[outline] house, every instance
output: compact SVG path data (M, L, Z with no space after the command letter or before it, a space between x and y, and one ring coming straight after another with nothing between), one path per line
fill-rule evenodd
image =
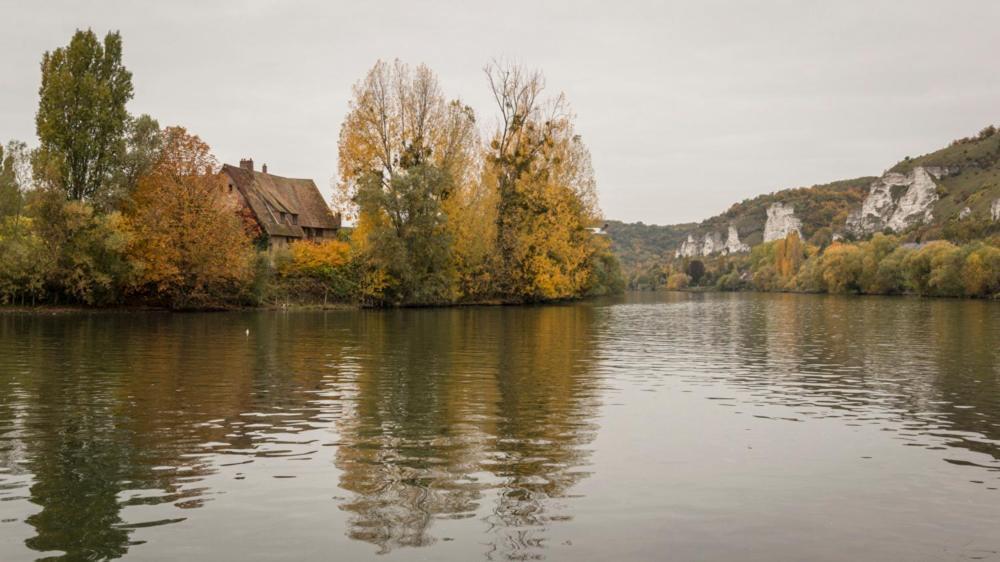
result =
M297 240L321 240L335 237L341 225L341 217L330 210L314 182L309 179L295 179L269 174L265 163L261 171L255 171L252 159L242 159L238 167L227 164L222 167L222 175L229 200L237 209L247 210L267 237L269 250L284 248L291 242Z

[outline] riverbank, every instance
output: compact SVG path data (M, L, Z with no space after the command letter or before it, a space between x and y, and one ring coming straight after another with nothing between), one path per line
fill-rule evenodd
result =
M173 308L162 306L138 305L95 306L73 305L0 306L0 314L28 314L51 315L86 312L93 313L167 312L172 313L215 312L278 311L324 311L349 310L447 308L562 305L598 298L596 295L583 297L530 302L521 300L487 299L463 302L428 304L403 304L392 306L378 306L359 303L336 302L332 303L308 303L302 302L274 303L255 306L217 306L209 307Z
M835 293L824 291L795 291L791 290L777 291L760 290L749 288L744 288L732 290L722 289L715 287L704 287L698 286L672 289L666 288L649 291L641 290L635 292L668 292L691 293L745 293L778 294L819 295L832 295L866 297L900 297L946 299L973 300L1000 301L1000 293L991 295L945 295L923 294L914 292L884 293L847 292Z

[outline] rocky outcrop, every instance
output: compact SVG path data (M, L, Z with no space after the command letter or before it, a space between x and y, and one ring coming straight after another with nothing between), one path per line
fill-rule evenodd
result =
M999 199L994 200L991 206L991 217L993 221L1000 221L1000 197Z
M887 229L896 232L902 231L922 222L929 222L932 218L932 209L938 198L936 180L948 172L943 169L917 166L908 174L888 172L872 183L869 193L860 208L849 215L846 222L847 231L859 236L867 235Z
M972 211L970 207L966 206L960 211L958 216L959 220L963 220L969 217L972 213Z
M688 235L675 252L675 257L694 257L707 256L715 254L727 254L745 252L749 251L749 247L741 242L737 230L731 225L728 230L728 235L724 243L721 233L712 232L705 235L700 239L696 238L692 233Z
M724 250L728 254L749 252L750 250L749 246L741 241L737 229L731 225L728 228L728 234Z
M686 239L678 248L675 252L675 257L695 257L701 255L701 246L692 234L689 234Z
M767 210L767 219L765 225L763 237L764 242L768 242L786 238L791 232L795 232L801 235L801 221L794 216L794 210L792 206L778 202L771 205Z
M720 252L725 248L720 233L711 233L705 235L702 245L701 254L699 255L706 256Z

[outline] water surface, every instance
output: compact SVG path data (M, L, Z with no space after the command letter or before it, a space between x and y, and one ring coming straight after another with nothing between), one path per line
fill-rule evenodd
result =
M1000 560L1000 302L790 295L640 294L621 299L562 306L323 312L16 314L0 314L0 560L129 558L231 560L319 559L440 560Z

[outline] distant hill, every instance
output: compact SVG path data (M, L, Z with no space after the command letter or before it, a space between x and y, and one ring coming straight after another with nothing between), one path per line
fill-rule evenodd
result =
M619 258L624 272L629 273L656 263L663 263L672 256L675 248L687 237L688 233L697 228L699 223L690 223L662 226L645 224L641 222L630 223L608 220L605 229L612 244L612 249Z
M685 257L744 251L767 240L783 237L793 229L814 245L824 246L837 238L866 238L875 232L890 231L903 234L913 242L942 238L967 238L984 235L1000 230L1000 133L992 126L982 130L978 135L954 141L947 147L916 158L905 158L878 177L862 177L809 187L788 189L751 198L734 204L726 211L701 222L662 226L608 221L608 234L627 274L662 264L680 254Z

